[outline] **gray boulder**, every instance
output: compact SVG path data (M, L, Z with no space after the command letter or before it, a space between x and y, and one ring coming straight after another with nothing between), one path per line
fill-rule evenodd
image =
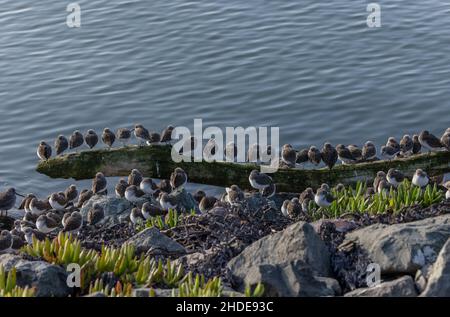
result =
M433 265L431 269L426 287L421 296L434 297L450 297L450 238L445 244L440 252L436 261Z
M175 198L177 202L177 211L187 213L191 212L191 210L196 210L194 211L199 212L196 201L194 199L191 194L186 191L187 190L183 188L180 190L176 190L169 194L169 196L174 197L176 197Z
M106 217L102 220L101 224L109 223L112 224L118 223L121 219L128 216L133 206L125 199L123 198L110 197L103 195L95 195L87 202L84 205L81 209L81 212L86 222L88 210L96 203L100 205L103 209Z
M16 285L23 287L27 286L36 288L36 296L41 297L65 297L69 295L70 289L67 285L67 272L62 267L42 261L30 261L22 259L20 256L9 254L0 255L0 264L8 271L15 267L16 269Z
M418 295L415 286L415 284L411 276L407 275L391 281L384 282L372 287L366 288L362 288L356 289L344 295L346 297L414 297Z
M186 252L185 248L180 244L163 234L155 227L151 227L143 230L127 240L127 243L131 243L135 246L136 252L141 253L146 253L152 255L168 255L177 256L185 254Z
M347 234L344 243L354 242L360 245L372 261L380 265L382 274L400 274L402 273L413 274L422 267L432 263L436 260L437 254L450 236L450 215L445 215L408 223L390 225L376 224L351 232Z

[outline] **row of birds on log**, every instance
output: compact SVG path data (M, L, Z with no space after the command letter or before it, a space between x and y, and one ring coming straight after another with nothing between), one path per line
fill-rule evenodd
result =
M315 146L297 151L289 144L282 145L281 153L281 166L291 168L310 162L317 167L322 161L330 170L339 161L343 164L353 164L377 160L377 148L373 142L367 141L361 149L355 144L348 145L338 144L335 148L328 142L324 144L321 150ZM407 157L419 153L424 149L430 151L450 150L450 127L439 138L425 130L418 135L404 135L399 142L394 137L390 137L385 145L381 146L380 153L382 159L392 160L397 157ZM133 133L136 138L142 144L150 144L171 143L174 126L169 126L163 130L161 134L154 132L150 132L140 124L136 124L133 129L121 128L114 133L106 127L101 136L101 141L111 149L116 139L125 145L129 143ZM85 143L91 149L97 145L100 139L94 130L88 130L84 137L80 131L75 131L68 140L65 136L61 135L55 140L54 147L58 156L68 149L77 149ZM246 162L260 162L262 158L270 156L273 148L269 145L263 150L256 144L252 144L247 151ZM38 145L37 154L41 160L48 160L52 155L52 147L43 141ZM238 149L235 143L231 142L225 146L224 153L227 159L237 160L238 156ZM215 155L217 145L214 139L210 139L206 144L203 150L203 155L207 158ZM192 152L197 146L197 141L194 136L183 148L190 148Z

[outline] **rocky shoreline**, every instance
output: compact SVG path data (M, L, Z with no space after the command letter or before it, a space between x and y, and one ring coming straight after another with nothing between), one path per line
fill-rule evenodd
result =
M125 199L95 195L81 211L85 217L90 204L102 204L106 215L100 227L84 227L78 237L83 248L99 251L103 245L119 247L125 244L133 245L137 253L162 261L170 260L176 265L182 265L185 271L203 275L206 280L220 276L225 291L241 296L248 285L255 287L259 283L263 283L266 296L450 296L449 282L450 240L450 201L446 200L425 208L418 206L404 208L401 212L373 215L353 213L338 219L322 219L311 223L283 217L276 205L287 196L280 194L270 201L256 193L247 197L240 207L218 206L203 214L184 215L176 227L160 230L154 227L136 229L127 221L130 205ZM7 271L14 267L17 272L17 286L36 288L35 296L66 296L75 294L66 286L67 272L63 267L30 256L18 251L0 255L0 265ZM368 268L372 264L378 265L381 279L372 287L367 286ZM133 296L150 295L150 289L133 288ZM173 292L157 289L153 296L170 296ZM115 279L105 274L105 281Z

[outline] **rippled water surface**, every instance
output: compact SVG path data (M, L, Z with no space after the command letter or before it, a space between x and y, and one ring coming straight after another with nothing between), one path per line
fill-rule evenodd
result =
M413 133L426 127L438 135L450 125L450 1L382 1L382 28L369 30L366 25L366 1L357 0L313 1L212 0L208 1L162 0L114 0L78 1L82 10L82 28L70 29L65 25L67 1L0 1L0 188L13 185L23 192L48 193L66 186L71 180L52 180L34 171L37 160L35 149L40 140L52 142L59 133L69 135L75 128L84 131L92 127L99 132L107 126L113 129L141 122L152 130L160 130L168 124L192 126L193 118L202 118L205 125L231 126L280 126L282 143L290 143L297 147L313 144L320 145L325 141L361 144L369 138L381 145L390 134L400 138L404 133Z

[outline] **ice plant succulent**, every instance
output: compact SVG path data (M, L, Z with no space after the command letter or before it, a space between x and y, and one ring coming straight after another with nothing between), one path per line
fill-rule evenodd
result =
M22 288L16 285L16 268L13 268L8 272L5 271L2 265L0 265L0 297L32 297L36 294L34 288L28 288L28 286Z

